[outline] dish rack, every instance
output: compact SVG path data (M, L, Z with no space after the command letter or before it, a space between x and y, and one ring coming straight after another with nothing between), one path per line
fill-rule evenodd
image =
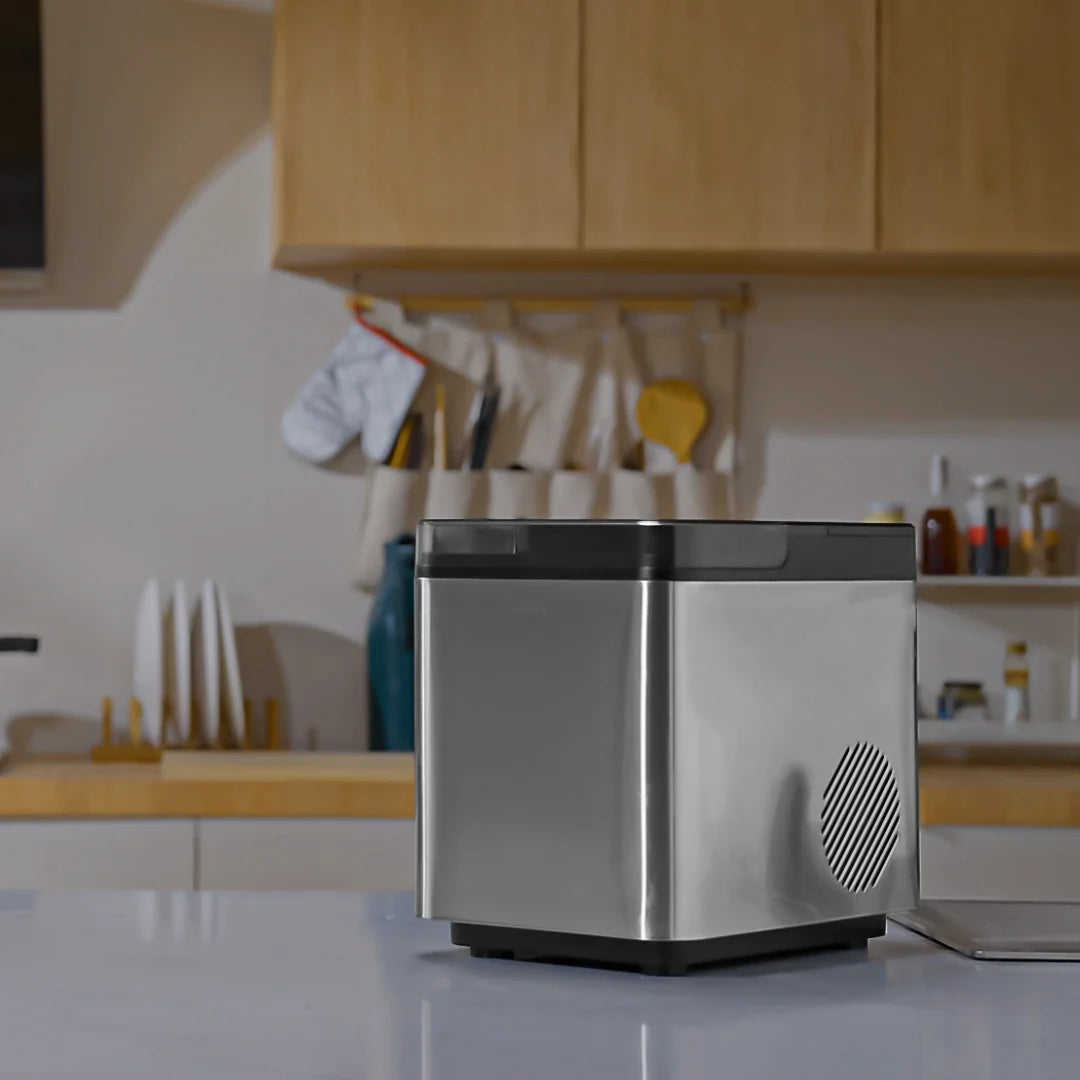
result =
M244 699L244 722L242 739L235 739L225 724L220 725L216 740L211 744L204 744L198 704L193 701L191 732L186 740L180 738L172 718L172 711L168 698L163 702L164 736L161 746L156 746L144 740L142 732L143 704L136 696L129 699L128 714L128 739L115 739L113 723L114 707L113 698L107 696L102 699L101 713L102 741L91 749L91 760L98 763L158 763L165 751L175 749L213 751L281 751L286 748L280 716L280 705L277 699L267 699L264 704L264 731L261 739L255 732L253 703L249 697Z

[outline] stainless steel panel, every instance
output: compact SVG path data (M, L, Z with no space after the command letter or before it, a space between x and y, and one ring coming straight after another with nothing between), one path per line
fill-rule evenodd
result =
M914 585L909 582L668 582L421 579L418 583L418 914L463 921L634 938L705 938L913 907L918 894L918 845L914 709ZM858 895L847 890L829 872L821 839L821 798L847 746L867 739L887 756L900 780L901 825L897 848L879 884Z
M675 937L709 937L903 909L913 906L918 896L918 807L915 777L914 666L914 584L886 582L728 583L676 583L674 620L675 766ZM879 885L861 894L850 893L835 880L825 861L820 829L822 793L847 746L866 739L884 752L900 779L901 821L898 845Z
M665 936L670 930L670 805L668 796L670 583L421 579L418 583L419 784L417 913L428 917L626 937Z

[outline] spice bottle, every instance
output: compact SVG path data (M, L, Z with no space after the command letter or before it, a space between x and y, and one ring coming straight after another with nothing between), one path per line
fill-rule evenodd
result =
M949 575L958 573L958 531L955 517L947 499L947 463L944 457L939 454L932 457L930 480L932 501L922 518L921 529L921 573L931 575Z
M1026 642L1009 642L1007 649L1004 673L1005 688L1004 705L1004 722L1008 725L1030 721L1029 680L1029 671Z
M1061 504L1059 499L1056 477L1044 474L1032 474L1025 477L1021 486L1020 517L1020 543L1025 559L1025 572L1031 576L1045 576L1059 573L1058 556L1061 539Z
M1008 487L1003 477L980 474L971 477L972 493L967 503L969 554L969 569L972 574L1006 576L1009 572L1009 554L1010 538L1008 516L1009 506Z

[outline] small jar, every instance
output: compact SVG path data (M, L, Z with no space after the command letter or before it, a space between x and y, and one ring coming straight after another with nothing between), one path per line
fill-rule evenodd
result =
M1030 576L1049 576L1059 573L1059 552L1061 541L1061 505L1056 478L1046 474L1032 474L1025 477L1021 486L1019 511L1020 527L1020 545L1024 555L1024 570Z
M892 524L902 524L905 520L903 505L897 502L885 501L871 501L866 504L866 515L863 519L865 523Z

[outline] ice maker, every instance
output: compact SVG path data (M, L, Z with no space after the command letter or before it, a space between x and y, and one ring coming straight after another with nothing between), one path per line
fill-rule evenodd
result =
M885 914L913 908L918 898L918 817L915 709L915 546L911 526L810 523L443 521L421 523L416 547L418 915L450 921L452 940L476 954L611 963L669 975L705 962L817 946L861 944L884 931Z

